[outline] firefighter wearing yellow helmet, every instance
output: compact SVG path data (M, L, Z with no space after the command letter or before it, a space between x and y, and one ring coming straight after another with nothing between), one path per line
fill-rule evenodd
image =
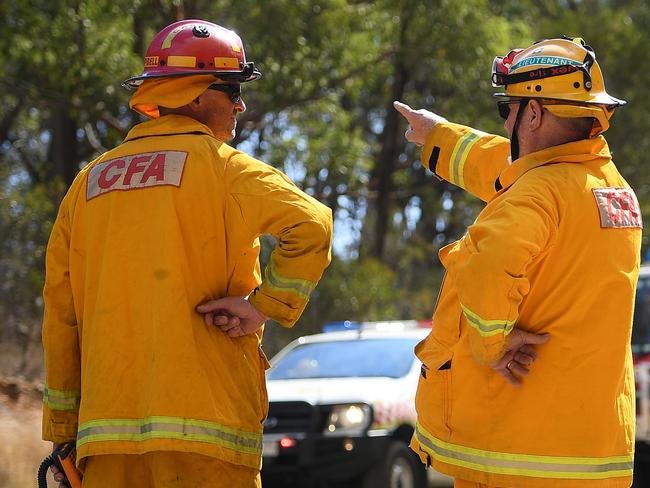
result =
M46 385L44 394L43 439L58 443L76 440L77 460L84 469L83 487L258 487L262 448L262 425L268 410L265 382L267 362L260 346L264 321L268 318L290 328L298 319L330 259L332 211L297 188L282 172L226 144L235 137L236 119L246 109L240 85L260 78L260 72L245 57L242 41L234 32L203 20L186 20L170 25L153 38L146 55L143 73L124 83L135 90L130 106L150 119L133 127L122 144L92 161L78 174L61 205L47 249L43 338L45 354ZM278 241L262 277L258 258L261 234L272 234Z
M524 105L532 98L543 100L547 110L558 117L567 118L593 118L593 124L589 136L597 135L609 129L609 121L615 109L627 103L606 93L603 76L593 50L580 38L546 39L536 43L526 49L515 49L505 57L498 56L493 60L492 75L492 86L503 86L505 91L494 95L498 97L506 97L507 100L499 102L500 112L517 100ZM518 141L515 137L512 142L516 154Z
M408 120L407 140L423 146L422 163L438 176L484 200L487 204L462 238L440 250L439 256L447 272L434 313L431 334L415 350L423 365L416 401L418 424L411 445L422 461L455 478L457 487L588 488L625 488L631 486L634 442L634 383L630 341L635 289L638 275L642 221L637 198L612 161L604 133L614 110L626 103L607 94L594 51L580 39L547 39L494 60L492 83L503 88L498 105L509 139L452 123L437 114L396 102L395 107Z

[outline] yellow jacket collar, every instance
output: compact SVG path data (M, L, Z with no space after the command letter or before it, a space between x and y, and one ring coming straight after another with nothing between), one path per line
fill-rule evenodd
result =
M149 136L172 135L194 133L204 134L215 137L210 128L194 119L181 115L167 115L162 117L154 119L138 124L131 129L125 138L125 142L136 139Z
M558 162L581 163L598 159L603 159L608 160L612 158L606 140L602 135L595 138L571 142L547 148L527 155L516 160L502 171L495 184L498 191L505 189L512 185L518 178L528 171L537 167Z

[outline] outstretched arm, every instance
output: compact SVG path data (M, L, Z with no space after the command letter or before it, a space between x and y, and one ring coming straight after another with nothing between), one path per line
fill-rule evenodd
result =
M510 145L508 139L498 136L485 133L472 128L449 122L441 116L423 109L415 110L403 103L395 101L393 106L408 120L409 128L405 134L407 140L423 147L421 159L423 166L429 169L440 179L445 180L469 192L484 201L489 201L496 193L495 182L500 173L509 163Z

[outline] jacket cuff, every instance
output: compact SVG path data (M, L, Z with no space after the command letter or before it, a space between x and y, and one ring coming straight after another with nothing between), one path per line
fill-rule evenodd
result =
M76 412L62 412L55 415L45 407L43 414L42 429L42 440L49 441L59 444L76 440L78 427L78 418Z
M421 161L424 167L432 171L437 178L441 180L448 180L449 177L447 165L443 162L448 159L459 135L459 125L448 122L438 122L432 129L426 140L421 157Z
M264 293L263 289L257 288L249 297L249 302L261 313L283 326L288 328L292 327L301 315L306 305L306 301L298 308L293 308L286 304Z

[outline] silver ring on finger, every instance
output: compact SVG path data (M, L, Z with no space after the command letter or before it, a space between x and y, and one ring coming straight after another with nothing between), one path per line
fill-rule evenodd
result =
M510 371L511 372L512 372L511 368L512 364L514 361L514 360L515 359L511 360L506 364L506 369Z

